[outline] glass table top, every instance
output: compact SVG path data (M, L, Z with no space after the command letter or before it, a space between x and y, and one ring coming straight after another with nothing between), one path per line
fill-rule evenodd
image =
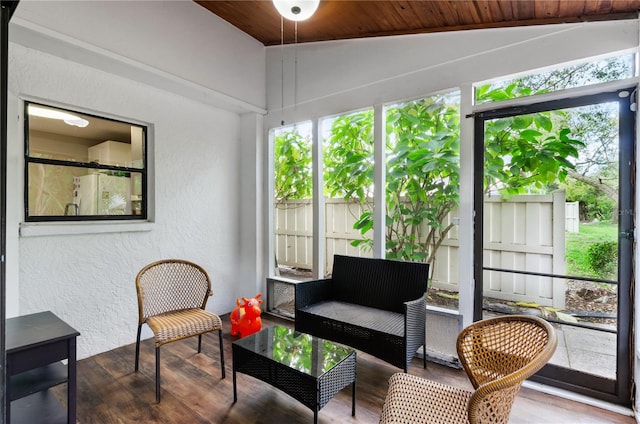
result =
M261 331L232 343L281 364L312 376L319 377L355 352L353 349L322 339L306 334L296 332L292 329L281 326L266 327Z

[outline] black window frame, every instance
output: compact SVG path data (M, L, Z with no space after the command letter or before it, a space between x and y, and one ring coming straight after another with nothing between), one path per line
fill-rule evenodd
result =
M146 221L148 217L148 163L147 159L148 139L148 126L141 124L88 113L51 105L25 100L23 112L24 122L24 222L77 222L100 221ZM39 106L47 108L53 108L61 111L134 126L142 128L142 167L138 168L87 162L71 161L55 159L34 157L30 156L30 134L28 109L29 105ZM131 213L124 215L33 215L29 215L29 168L31 164L38 164L77 168L83 168L108 172L116 172L130 178L132 173L141 174L141 187L140 214Z

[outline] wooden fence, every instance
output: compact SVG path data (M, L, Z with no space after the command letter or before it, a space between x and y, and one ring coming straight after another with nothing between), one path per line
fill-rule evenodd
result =
M566 265L565 258L565 191L557 191L551 195L539 196L515 196L504 202L500 197L486 197L484 209L484 265L488 267L558 274L565 274ZM311 200L295 200L280 204L276 208L275 239L277 264L311 270L313 245L312 240L313 218ZM564 307L566 283L564 279L491 271L484 271L485 296L518 301L535 302L544 306ZM352 227L363 211L363 207L356 202L346 202L341 199L325 199L325 270L331 270L333 254L344 254L358 256L371 256L370 252L351 246L350 242L361 238L360 232ZM458 291L458 227L454 226L438 250L436 258L433 264L432 286L453 291ZM458 215L455 210L447 217L448 222Z

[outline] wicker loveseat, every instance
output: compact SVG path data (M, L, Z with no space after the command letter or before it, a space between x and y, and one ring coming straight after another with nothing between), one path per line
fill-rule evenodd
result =
M334 255L332 278L296 283L295 303L295 330L345 344L375 356L406 371L411 360L420 346L425 345L426 304L429 264L423 263ZM426 368L426 357L423 363Z

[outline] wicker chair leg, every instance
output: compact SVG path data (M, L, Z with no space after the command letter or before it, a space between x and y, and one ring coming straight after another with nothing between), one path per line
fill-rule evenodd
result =
M426 326L425 328L423 346L423 367L425 370L427 366L427 362L426 345Z
M139 366L139 354L140 346L141 330L142 326L141 323L138 327L137 334L136 348L135 355L135 372L138 372Z
M202 341L202 334L198 335L198 353L201 353Z
M156 346L156 402L160 404L160 348Z
M219 347L220 353L221 367L222 379L225 379L226 375L225 374L225 368L224 355L223 346L222 329L220 329L219 332Z

